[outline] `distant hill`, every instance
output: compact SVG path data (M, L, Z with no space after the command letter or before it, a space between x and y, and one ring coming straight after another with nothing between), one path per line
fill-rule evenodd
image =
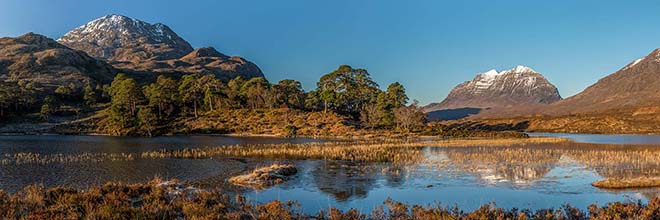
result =
M179 36L166 25L158 23L152 24L125 16L112 14L96 19L69 32L57 41L74 49L85 51L92 56L106 61L119 69L138 72L144 74L175 74L179 75L192 73L213 74L222 79L228 79L240 76L245 78L264 77L263 73L255 64L240 57L232 57L224 55L212 48L202 48L195 50L189 43Z
M33 84L35 90L45 94L52 93L59 86L64 85L66 86L73 85L80 89L87 83L95 84L99 83L104 84L110 83L117 71L113 67L106 63L89 56L84 52L71 49L45 36L33 33L29 33L15 38L8 37L0 38L0 82L19 82L22 84Z
M433 118L453 118L456 116L448 115L442 116L439 114L453 114L457 111L445 111L454 109L459 110L474 109L497 108L503 108L522 105L543 105L553 103L562 99L556 87L552 84L541 74L528 67L522 66L516 66L515 68L500 72L493 70L479 74L472 81L467 81L455 87L445 99L439 103L433 103L424 107L425 112L435 112ZM478 113L478 111L471 110L470 115Z

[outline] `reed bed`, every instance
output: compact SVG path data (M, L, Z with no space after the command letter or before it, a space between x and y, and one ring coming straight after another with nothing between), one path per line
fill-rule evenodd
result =
M175 150L165 150L145 152L141 154L141 158L200 158L223 157L246 157L269 158L304 159L339 160L362 162L390 162L398 165L416 163L423 160L421 147L458 147L481 146L505 146L509 145L522 146L543 143L559 143L567 140L562 138L534 137L535 138L489 139L456 140L410 141L384 141L380 142L368 141L317 143L295 144L275 144L241 145Z
M30 164L39 164L62 163L87 162L116 161L126 161L135 160L136 155L128 153L89 153L67 154L57 153L59 154L21 153L15 153L13 154L5 154L0 157L0 164L4 165L17 164L15 165Z
M111 161L129 161L138 158L184 158L195 159L217 157L221 156L238 157L305 159L340 160L363 162L390 162L398 164L408 164L420 160L420 147L457 147L480 146L497 146L516 145L523 146L531 144L548 143L557 143L565 141L565 139L557 138L533 137L535 138L485 139L453 140L434 140L430 141L397 139L384 139L365 141L309 143L303 144L275 144L241 145L175 150L165 150L145 152L140 154L130 153L87 153L65 154L13 153L0 156L0 164L4 165L17 164L38 164Z
M543 144L549 144L564 143L569 142L569 139L556 137L530 137L528 138L509 138L487 139L452 139L437 141L426 142L426 146L433 147L482 147L505 146L523 146Z
M215 147L175 150L165 150L146 152L141 154L141 158L201 158L224 157L245 157L268 158L303 159L340 160L360 162L389 162L397 164L406 164L422 160L421 147L401 147L400 145L392 144L362 143L355 144L337 143L309 143L307 144L270 144L248 145L238 145Z

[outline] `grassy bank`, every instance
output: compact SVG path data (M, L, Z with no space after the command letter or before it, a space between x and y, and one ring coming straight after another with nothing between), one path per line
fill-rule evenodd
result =
M102 186L81 190L66 188L53 188L47 189L37 186L30 186L17 193L10 195L0 191L0 218L5 219L248 219L271 220L312 219L344 220L381 219L385 220L422 219L514 219L519 220L542 219L546 220L557 219L585 220L626 219L660 219L660 198L652 199L648 204L634 203L610 203L604 206L590 205L586 211L567 205L560 209L522 210L497 208L494 204L486 204L473 211L463 211L458 207L448 207L437 205L414 205L388 200L384 201L382 205L374 208L372 212L362 212L355 208L343 211L332 207L313 213L303 213L299 208L299 203L295 202L272 201L264 204L255 204L240 196L232 196L218 189L203 190L173 181L162 181L157 179L143 184L108 183Z
M601 188L614 189L639 188L643 188L660 187L660 178L656 177L639 177L637 178L609 178L592 183L593 186Z

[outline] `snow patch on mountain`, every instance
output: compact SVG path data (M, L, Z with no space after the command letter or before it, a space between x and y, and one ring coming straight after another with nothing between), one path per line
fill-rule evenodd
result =
M636 65L644 59L642 58L638 58L640 59L637 59L625 66L622 70L625 70L630 68Z
M111 14L96 19L86 24L76 28L59 39L57 41L70 43L76 41L83 41L90 38L104 37L96 35L113 31L117 31L123 35L129 35L134 34L147 36L157 42L164 42L172 39L172 33L167 26L159 23L153 24L153 25L146 22L121 15Z

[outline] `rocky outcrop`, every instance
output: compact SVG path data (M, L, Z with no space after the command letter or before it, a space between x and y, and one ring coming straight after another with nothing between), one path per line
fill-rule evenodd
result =
M479 74L472 81L467 81L455 87L446 98L442 102L430 104L424 108L426 112L448 109L471 108L499 108L515 106L523 104L549 104L561 100L561 97L556 87L549 82L544 76L528 67L522 66L518 66L512 69L500 72L493 70Z
M6 37L0 39L0 82L20 82L24 84L31 83L35 90L43 94L52 93L59 85L68 85L72 84L81 89L85 83L109 83L113 78L116 72L114 68L103 61L99 61L89 56L84 52L71 49L47 37L33 33L29 33L15 38Z

